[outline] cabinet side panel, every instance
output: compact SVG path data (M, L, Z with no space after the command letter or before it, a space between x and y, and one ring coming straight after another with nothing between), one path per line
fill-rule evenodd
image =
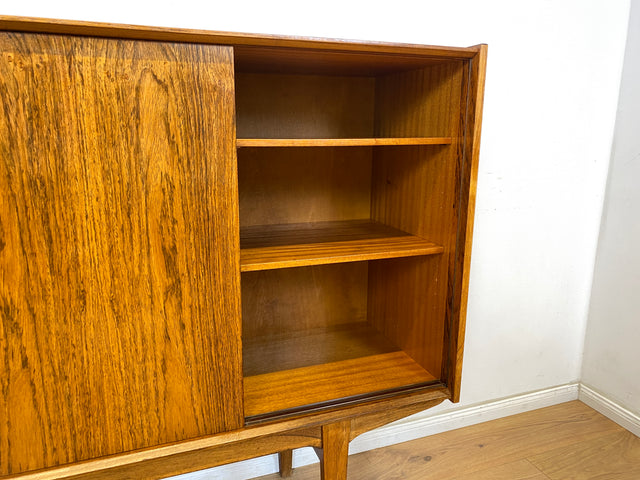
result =
M458 226L460 183L457 169L462 159L463 136L461 95L465 70L463 61L451 63L390 75L376 79L376 131L379 136L450 136L453 144L446 146L387 148L378 148L374 153L372 180L372 218L443 246L444 253L433 258L382 262L370 269L369 320L432 374L444 380L442 373L448 363L448 325L451 314L452 279L454 275Z
M0 42L0 250L0 475L43 468L238 428L242 422L238 217L234 143L233 62L231 47L171 44L46 35L1 33Z
M441 278L442 272L447 270L443 255L397 259L372 262L369 271L369 288L373 294L369 296L368 307L368 316L371 324L387 337L436 378L440 379L443 356L445 302L443 300L446 285Z
M478 169L486 67L488 46L481 44L479 53L469 62L468 75L465 80L464 97L467 101L465 111L464 162L460 163L459 174L462 187L460 198L461 211L460 216L460 231L457 242L456 273L453 284L450 342L450 369L447 373L447 383L452 395L452 401L457 402L460 398L460 391L468 293L475 206Z
M456 136L456 124L459 112L459 89L463 66L463 62L451 62L414 70L391 74L376 79L375 97L375 135L382 137L389 137Z
M447 313L447 291L450 261L455 247L455 189L446 187L455 171L455 164L451 162L450 147L442 147L407 147L391 149L387 148L378 149L374 165L373 200L372 210L374 219L442 245L445 249L442 254L432 256L372 262L369 273L369 286L368 317L371 323L436 377L440 379L445 341L445 320Z

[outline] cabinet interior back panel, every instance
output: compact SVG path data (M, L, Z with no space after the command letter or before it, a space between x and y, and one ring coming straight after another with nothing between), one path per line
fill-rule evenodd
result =
M300 148L242 148L238 152L240 223L242 227L257 225L304 223L366 219L371 216L372 152L370 147L358 148L342 147Z
M366 320L367 296L367 262L355 262L342 264L283 269L259 272L247 272L242 274L243 339L253 340L267 334L274 335L296 332L300 333L322 327L332 327Z
M373 135L374 122L375 90L375 79L368 77L352 77L305 75L237 73L236 78L237 138L348 138L369 137Z
M240 314L235 156L234 147L233 63L231 47L118 40L52 35L1 33L0 38L0 218L0 370L0 453L0 475L38 469L239 428L242 424L241 361L239 353Z

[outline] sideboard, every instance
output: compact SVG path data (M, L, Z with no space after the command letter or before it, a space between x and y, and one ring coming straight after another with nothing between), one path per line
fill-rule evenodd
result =
M291 450L310 445L319 453L323 479L346 479L348 443L361 433L449 400L459 401L487 46L459 48L243 34L0 16L0 479L155 479L278 452L282 476L291 474Z

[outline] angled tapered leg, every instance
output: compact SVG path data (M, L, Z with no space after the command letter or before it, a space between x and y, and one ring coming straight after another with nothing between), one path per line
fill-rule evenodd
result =
M287 478L291 476L293 471L292 462L292 450L286 450L279 453L279 473L282 478Z
M320 459L322 480L346 480L347 476L348 451L350 436L351 422L349 420L322 426L322 449L315 449Z

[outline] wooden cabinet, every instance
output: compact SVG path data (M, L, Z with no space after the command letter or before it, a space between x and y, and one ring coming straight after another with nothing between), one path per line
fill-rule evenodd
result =
M325 479L345 479L348 442L358 434L459 395L486 47L456 48L346 42L0 17L0 287L0 478L47 479L158 478L280 451L283 473L290 471L290 449L311 445L319 451Z

